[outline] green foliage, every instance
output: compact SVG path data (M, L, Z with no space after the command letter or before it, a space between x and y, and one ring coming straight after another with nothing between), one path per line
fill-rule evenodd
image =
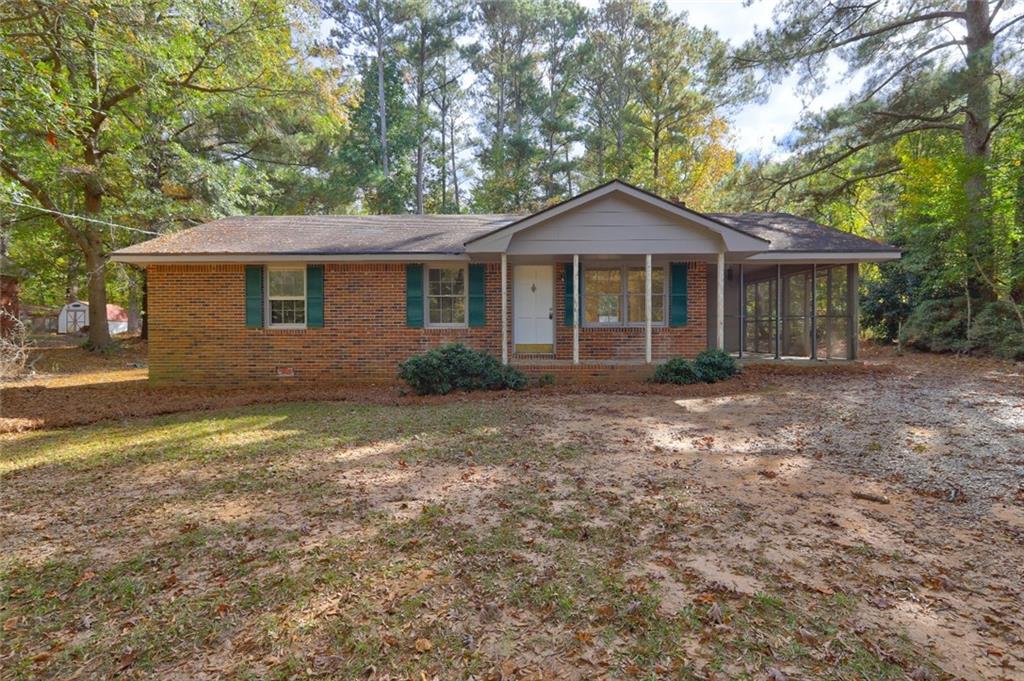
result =
M657 383L666 383L686 385L703 382L697 374L692 363L684 358L675 357L656 367L653 377L653 381Z
M514 367L502 364L493 356L485 352L471 349L461 344L447 344L412 357L399 365L399 378L408 383L417 394L447 394L454 391L493 390L508 389L519 390L526 387L527 380L524 374Z
M44 268L26 290L40 302L61 302L66 291L85 290L88 273L114 272L105 262L107 252L141 239L229 213L315 210L331 199L307 169L324 159L322 139L338 134L345 121L336 73L326 53L314 66L306 40L312 27L312 15L284 0L180 1L99 3L82 0L44 0L35 4L15 3L0 25L0 197L27 205L15 211L16 235L32 243L12 248L31 260L43 237L26 237L26 230L60 234L53 265ZM107 297L105 285L88 287L91 314L102 317ZM92 324L90 340L99 347L110 341L104 324ZM78 215L130 228L119 229L80 219Z
M724 351L715 349L707 349L698 354L694 362L694 370L696 374L703 382L712 383L727 379L739 373L739 368L734 358Z
M740 369L733 357L723 351L715 349L707 349L698 354L693 363L681 357L673 358L656 367L654 375L652 380L657 383L668 383L684 385L699 383L713 383L725 380L739 373Z
M860 322L863 327L874 331L875 335L882 340L893 340L898 337L901 324L906 320L912 311L917 298L920 285L919 278L907 268L905 259L893 262L883 263L878 267L878 276L866 281L864 286L865 290L861 298L861 309Z
M1024 307L1016 306L1004 301L996 301L985 306L978 314L972 326L970 336L977 349L1005 359L1024 360L1024 330L1021 325L1021 318L1024 314Z
M937 352L968 352L972 347L966 336L967 324L966 299L962 297L924 301L914 308L902 330L901 342L916 349Z
M1008 359L1024 359L1024 331L1020 322L1024 311L1019 305L1015 308L1009 303L998 301L982 305L973 300L975 317L969 323L966 297L955 297L924 301L915 307L903 329L902 341L909 346L923 351L989 354Z

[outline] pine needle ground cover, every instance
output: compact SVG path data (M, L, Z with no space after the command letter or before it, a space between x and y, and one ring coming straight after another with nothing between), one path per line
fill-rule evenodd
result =
M1021 620L1024 500L1020 492L1022 415L1021 374L1011 365L953 365L951 360L886 374L784 375L753 390L724 396L512 393L498 399L411 404L320 402L267 404L6 434L0 440L0 667L3 678L197 678L830 678L1013 678L1023 671Z

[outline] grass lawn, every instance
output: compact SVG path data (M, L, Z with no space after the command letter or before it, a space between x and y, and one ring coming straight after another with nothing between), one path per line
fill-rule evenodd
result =
M840 679L1021 678L1020 588L1009 565L1019 556L1024 502L1009 489L999 501L950 503L905 472L871 474L846 460L851 402L796 409L807 390L868 392L891 380L912 389L914 378L783 379L749 394L713 398L607 395L519 395L485 402L463 397L430 404L280 403L3 435L0 441L0 674L3 678L196 677L265 678L835 678ZM860 434L859 457L922 445L934 455L946 440L915 439L881 430ZM851 498L853 488L883 492L892 499L886 506ZM995 447L1021 426L1012 421L986 435ZM993 544L1017 539L1017 547L996 553ZM992 406L994 424L1004 415L1002 403Z

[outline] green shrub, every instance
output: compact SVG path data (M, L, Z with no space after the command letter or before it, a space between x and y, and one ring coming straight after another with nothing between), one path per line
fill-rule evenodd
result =
M1021 328L1020 321L1010 302L999 301L986 304L977 315L971 329L971 340L977 349L1005 359L1018 360L1024 359L1024 332Z
M685 385L697 383L701 382L701 378L697 374L692 363L681 357L673 358L658 366L655 370L653 381L659 383L668 383Z
M701 352L693 362L679 357L671 359L657 367L652 380L658 383L669 383L682 385L700 383L714 383L731 377L739 373L740 369L734 359L727 352L709 349Z
M969 335L966 298L958 297L923 301L915 307L903 328L901 339L907 346L926 351L989 354L1008 359L1024 359L1024 336L1018 316L1011 303L1000 301L983 304L976 302Z
M914 308L903 327L901 335L901 343L920 350L936 352L967 352L973 349L973 343L967 339L967 310L965 297L952 298L923 301Z
M494 357L486 352L473 350L460 344L448 344L410 358L399 365L399 378L407 382L417 394L445 394L459 390L470 391L475 390L524 389L527 383L525 375L514 367L503 365Z
M727 379L739 373L739 368L734 358L722 350L707 349L699 353L694 362L694 370L696 374L703 382L712 383Z

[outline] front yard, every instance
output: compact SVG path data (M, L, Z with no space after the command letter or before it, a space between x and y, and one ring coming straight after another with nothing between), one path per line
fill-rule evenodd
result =
M558 391L421 401L288 402L130 419L64 429L46 427L0 435L0 677L294 678L829 678L858 679L1024 678L1024 376L1010 364L911 356L892 370L842 374L770 375L710 393L605 394Z

